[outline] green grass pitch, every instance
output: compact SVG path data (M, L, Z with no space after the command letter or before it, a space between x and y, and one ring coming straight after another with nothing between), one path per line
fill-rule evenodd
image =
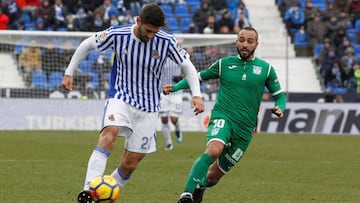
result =
M360 202L360 136L328 135L306 135L302 134L278 135L258 134L254 138L247 152L239 164L222 179L218 185L207 190L204 197L204 203L225 203L262 202L266 203L321 202L327 203L338 202ZM91 152L97 140L98 132L92 131L0 131L0 203L75 203L77 194L82 188L87 162ZM180 144L175 144L174 151L164 151L165 144L162 135L158 132L158 151L145 157L127 184L121 191L118 203L175 203L183 188L188 173L192 163L205 148L205 133L196 133L184 132L184 141ZM119 162L123 144L123 138L119 138L114 150L108 161L106 173L110 174Z

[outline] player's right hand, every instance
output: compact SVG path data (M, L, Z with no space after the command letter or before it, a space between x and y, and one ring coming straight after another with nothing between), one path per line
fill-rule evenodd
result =
M173 89L171 84L167 84L163 86L162 90L165 95L167 95L171 92L173 92Z
M204 106L203 98L199 96L195 96L192 98L191 105L194 110L196 116L197 115L200 113L204 112L205 107Z
M61 84L62 88L68 91L71 91L73 87L73 77L69 75L64 75L63 79Z

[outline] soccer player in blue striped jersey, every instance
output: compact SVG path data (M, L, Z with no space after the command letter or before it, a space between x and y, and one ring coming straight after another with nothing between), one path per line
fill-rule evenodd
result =
M204 70L199 73L199 79L203 81L216 78L220 79L220 86L218 92L217 100L212 110L207 135L207 145L204 153L199 156L194 162L187 179L184 190L177 203L198 203L202 202L202 198L206 187L211 187L217 184L223 176L233 168L238 163L244 155L253 137L253 131L256 126L257 117L265 86L274 99L274 106L272 109L273 114L279 117L283 117L283 113L286 105L286 97L282 90L274 67L264 60L254 56L258 43L258 33L253 27L246 27L239 32L237 37L236 44L238 55L230 56L222 58L213 63L208 69ZM175 91L188 88L188 81L185 79L174 85L165 85L163 89L164 93Z
M167 95L162 94L161 103L161 107L159 113L161 121L161 128L163 136L165 140L166 144L165 150L169 151L173 149L173 144L171 134L170 121L174 125L175 129L175 134L177 143L182 143L182 133L179 118L182 112L182 90L176 92L172 92ZM163 76L161 82L163 84L174 84L182 79L183 75L181 70L176 63L168 59L167 59L163 69Z
M162 69L167 57L179 65L189 81L192 94L191 104L196 115L204 111L204 105L201 95L199 82L196 69L189 59L189 55L178 44L174 35L161 29L165 24L165 14L155 2L143 6L142 10L134 25L129 25L114 27L96 33L83 41L75 51L67 68L61 85L65 90L72 91L73 83L73 74L82 59L86 57L90 50L103 51L109 49L113 50L115 54L114 63L111 74L110 87L104 110L102 127L97 145L89 158L83 191L78 196L78 203L91 203L91 198L88 190L90 181L97 176L104 175L107 160L113 149L117 136L125 136L125 146L119 166L111 174L117 181L120 187L124 187L125 183L130 179L131 175L145 155L156 151L156 127L160 105Z

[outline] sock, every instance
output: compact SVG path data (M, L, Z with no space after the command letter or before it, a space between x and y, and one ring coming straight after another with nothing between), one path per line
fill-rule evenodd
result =
M187 180L184 191L193 193L196 188L196 186L204 182L206 182L207 173L210 166L214 161L208 154L204 153L194 162L194 163L190 171L190 173Z
M173 123L175 127L175 131L181 131L180 123L178 119L176 122L177 123Z
M89 189L89 185L92 179L93 179L98 176L103 175L105 170L106 165L108 156L110 155L110 152L103 148L96 146L92 153L92 154L89 159L88 164L85 181L84 188L84 190L88 190Z
M172 144L171 135L170 127L169 123L162 123L162 133L164 137L165 141L167 145Z
M128 180L129 180L131 176L128 176L124 175L120 168L120 166L114 170L111 175L113 177L114 177L121 188L124 187L124 186Z

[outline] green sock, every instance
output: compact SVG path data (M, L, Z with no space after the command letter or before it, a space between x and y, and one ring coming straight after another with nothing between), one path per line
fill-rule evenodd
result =
M210 166L214 161L208 154L204 153L194 162L194 163L190 171L185 187L185 192L189 192L193 193L196 188L196 186L205 180L207 175L208 170Z

